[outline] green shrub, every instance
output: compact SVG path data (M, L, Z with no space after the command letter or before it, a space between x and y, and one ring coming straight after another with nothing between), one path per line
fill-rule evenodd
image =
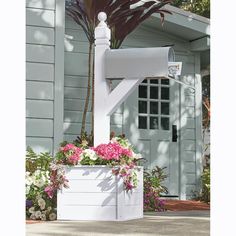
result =
M208 203L210 202L210 168L208 167L206 168L205 168L203 172L201 177L202 185L202 189L200 197L200 201L201 200Z
M144 171L144 210L147 211L164 211L165 209L165 201L159 198L162 193L168 193L168 189L164 186L163 187L163 182L167 177L167 176L164 172L165 168L167 167L161 168L157 166L150 171Z

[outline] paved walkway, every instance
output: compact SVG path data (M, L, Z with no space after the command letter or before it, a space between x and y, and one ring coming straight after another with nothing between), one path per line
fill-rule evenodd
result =
M121 222L97 221L60 221L46 222L35 224L26 224L26 236L111 236L119 235L120 236L203 236L210 235L210 213L207 209L203 211L172 211L152 213L145 213L144 219L133 220Z

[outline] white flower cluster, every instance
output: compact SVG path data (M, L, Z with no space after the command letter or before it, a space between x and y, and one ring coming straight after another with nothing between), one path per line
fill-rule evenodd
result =
M96 154L94 150L90 149L87 149L83 150L83 152L81 156L82 160L84 157L87 157L91 159L92 160L97 160L98 156Z
M36 170L31 176L30 172L26 172L25 180L26 186L26 194L28 194L27 192L29 191L31 186L33 185L39 188L41 188L46 185L49 181L49 173L48 171L44 171Z
M38 210L35 210L35 207L28 208L30 209L28 210L31 215L30 214L30 219L35 220L45 220L43 221L47 220L47 214L50 221L51 220L55 220L56 218L56 214L53 212L51 212L52 208L50 207L49 207L46 209L42 210L41 206L42 207L45 208L45 201L42 198L38 200L38 204L40 205L40 209L43 211Z

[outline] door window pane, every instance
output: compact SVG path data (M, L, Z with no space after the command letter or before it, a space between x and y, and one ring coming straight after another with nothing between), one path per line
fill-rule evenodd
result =
M169 85L169 79L161 79L161 84Z
M161 119L161 128L164 130L169 130L169 118L163 117Z
M150 129L158 129L158 117L150 117Z
M169 103L163 102L161 104L161 114L168 115L169 115Z
M139 101L139 113L147 113L147 102L145 101Z
M158 102L150 102L150 114L158 114Z
M143 83L147 83L147 79L146 79L141 82Z
M169 98L169 88L163 87L161 89L161 99L168 100Z
M139 125L139 129L147 129L147 117L145 117L139 116L138 125Z
M147 86L139 86L139 98L147 98Z
M158 87L150 87L150 98L153 99L158 99Z
M158 84L159 82L159 80L157 79L150 79L150 83L153 84Z

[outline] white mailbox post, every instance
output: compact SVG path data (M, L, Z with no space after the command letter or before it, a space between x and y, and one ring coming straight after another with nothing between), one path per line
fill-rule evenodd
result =
M100 22L95 29L95 86L94 109L94 144L95 146L102 143L108 143L110 138L110 116L119 106L137 87L145 78L152 78L161 77L170 78L170 66L177 76L180 73L182 64L181 62L174 62L174 50L169 47L145 48L117 49L110 50L110 40L111 34L110 30L105 22L107 18L106 14L103 12L99 12L98 17ZM108 81L108 79L123 79L116 88L110 91Z

